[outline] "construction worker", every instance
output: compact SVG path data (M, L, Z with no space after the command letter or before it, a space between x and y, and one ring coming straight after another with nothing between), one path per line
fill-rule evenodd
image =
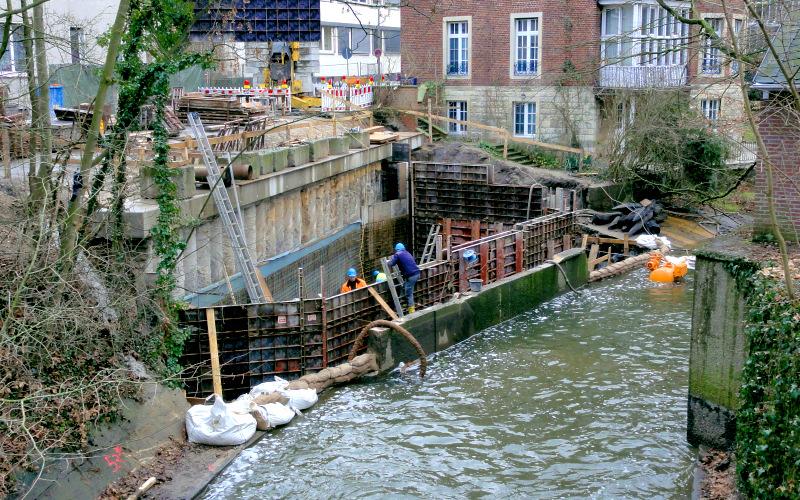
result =
M389 267L397 265L404 280L404 290L406 295L408 307L408 313L411 314L415 312L414 289L420 275L420 271L414 258L405 248L402 242L395 245L395 253L388 262Z
M344 294L360 288L364 288L368 285L364 280L358 277L357 272L354 268L350 268L347 272L347 278L343 285L341 286L340 293Z
M375 279L375 283L379 283L387 281L387 277L386 277L385 273L376 270L372 272Z

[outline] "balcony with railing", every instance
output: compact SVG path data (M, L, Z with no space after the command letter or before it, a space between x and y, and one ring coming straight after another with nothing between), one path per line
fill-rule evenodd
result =
M687 66L682 64L662 66L634 66L608 65L601 68L599 76L599 86L607 88L642 89L651 88L674 88L683 86L687 84Z

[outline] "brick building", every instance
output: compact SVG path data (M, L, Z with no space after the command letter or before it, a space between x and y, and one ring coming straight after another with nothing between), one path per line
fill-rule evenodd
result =
M593 149L620 125L617 115L629 112L634 106L636 93L659 89L680 89L691 94L697 106L711 122L738 122L741 118L741 97L730 78L737 70L716 46L697 36L697 29L678 22L653 0L509 0L445 2L441 0L420 0L401 8L404 72L423 81L437 81L443 83L442 111L454 118L472 120L509 129L517 136ZM699 11L722 33L726 33L723 11L716 2L696 2ZM737 12L734 30L743 28L746 18ZM690 2L671 2L688 15ZM450 124L450 133L464 133L462 126Z
M774 170L774 197L778 219L784 236L789 241L800 242L800 161L800 105L789 91L789 85L773 56L768 54L758 71L752 88L762 91L765 101L758 118L758 126ZM778 53L783 54L782 62L790 75L798 75L800 70L800 11L793 11L793 18L774 36L773 43ZM767 189L767 172L763 163L757 166L756 175L757 208L756 235L771 233L766 193ZM795 76L794 89L800 88L800 78Z

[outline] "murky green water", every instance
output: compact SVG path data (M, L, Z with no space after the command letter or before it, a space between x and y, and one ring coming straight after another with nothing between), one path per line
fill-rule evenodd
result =
M568 294L487 331L435 357L424 383L408 376L396 376L336 390L305 415L244 453L208 490L207 498L337 498L380 497L475 498L479 497L672 498L689 496L694 453L685 440L691 284L663 286L649 283L643 271L588 287L582 296Z

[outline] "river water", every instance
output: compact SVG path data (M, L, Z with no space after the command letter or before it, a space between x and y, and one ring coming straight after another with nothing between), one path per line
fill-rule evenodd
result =
M567 294L477 335L443 353L436 355L423 382L409 375L395 375L330 391L314 408L243 453L208 489L205 498L341 498L382 497L473 498L494 496L520 498L685 498L691 494L694 451L685 440L692 283L665 286L649 282L643 270L586 287L581 295Z

